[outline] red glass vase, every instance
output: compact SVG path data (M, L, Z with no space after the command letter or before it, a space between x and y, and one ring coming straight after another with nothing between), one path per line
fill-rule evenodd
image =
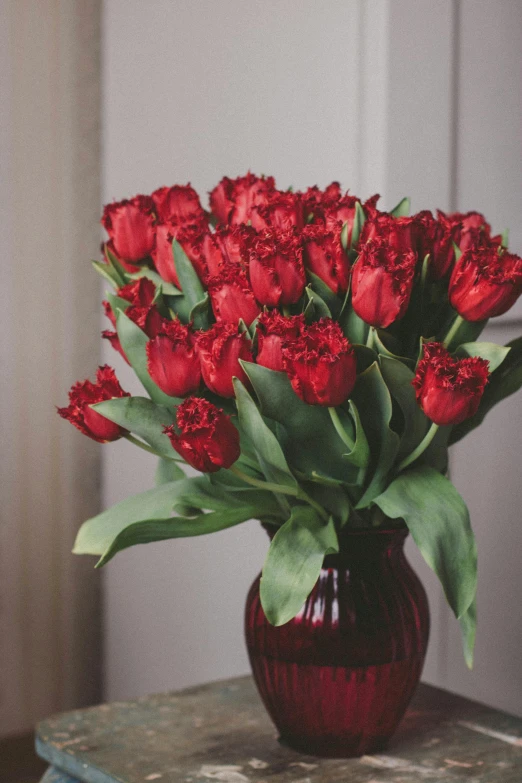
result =
M404 547L407 529L343 530L340 554L325 557L318 581L299 614L291 621L280 627L271 626L266 619L259 598L259 577L254 581L247 598L245 620L246 642L255 680L262 699L284 742L308 754L333 757L352 757L383 749L400 722L420 678L429 636L429 612L426 594L420 581L405 558Z

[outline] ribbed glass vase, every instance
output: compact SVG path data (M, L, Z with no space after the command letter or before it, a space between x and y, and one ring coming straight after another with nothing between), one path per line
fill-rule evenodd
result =
M266 619L259 598L259 576L254 582L248 594L245 619L246 642L255 680L262 699L284 742L305 753L334 757L351 757L383 749L400 722L420 677L429 636L429 611L425 590L404 556L404 545L408 532L402 528L343 531L340 554L326 557L317 583L298 616L284 626L272 627Z

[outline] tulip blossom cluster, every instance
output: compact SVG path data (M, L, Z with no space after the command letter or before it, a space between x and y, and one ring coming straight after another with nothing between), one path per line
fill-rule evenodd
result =
M385 330L390 332L390 343L400 341L415 351L419 336L432 341L443 333L423 334L422 322L411 323L406 316L414 299L421 320L420 297L430 288L439 293L445 290L456 319L476 323L506 312L522 292L522 259L504 249L501 236L494 236L485 218L477 212L447 214L424 211L412 216L379 211L377 195L364 202L333 183L323 190L315 186L303 191L277 190L274 178L249 174L235 179L223 178L210 194L208 212L191 185L167 187L105 206L102 223L107 232L106 257L121 270L125 283L116 287L116 302L147 337L146 360L149 377L166 396L181 399L207 392L227 400L235 397L234 378L253 389L244 363L254 363L287 376L296 395L308 405L336 408L348 402L357 380L357 336L351 332L350 312L362 327L367 348L388 353ZM488 378L487 359L475 358L456 360L438 342L426 343L413 380L417 401L429 420L441 426L456 425L476 413ZM174 241L188 259L207 297L207 328L200 328L176 311L177 298L161 294L161 281L184 294L173 250ZM111 440L123 434L122 427L107 423L109 435L83 421L101 416L88 406L92 400L74 388L74 415L63 408L59 412L97 440ZM114 301L103 302L111 327L102 335L128 361L117 332ZM102 399L121 395L106 367L101 376ZM184 457L201 470L210 463L189 457L185 447ZM181 446L169 430L174 449Z
M407 198L390 211L381 210L378 195L363 200L334 182L324 188L279 189L273 177L248 174L235 178L224 177L212 190L205 205L191 184L165 187L105 206L101 222L107 234L102 260L93 265L113 287L102 304L109 323L102 336L135 371L149 397L132 397L122 390L111 367L99 368L96 382L77 383L70 392L70 405L57 412L99 443L125 438L175 466L182 462L211 477L200 500L201 526L193 529L204 533L212 492L217 492L216 509L223 508L223 492L230 502L229 516L213 512L211 529L228 526L238 507L280 526L289 521L296 506L308 505L320 524L371 526L383 522L383 510L394 519L387 494L401 481L422 481L422 497L433 483L435 505L442 493L433 476L446 474L448 447L480 423L492 405L521 386L522 346L518 340L506 347L476 340L488 319L504 314L522 294L522 258L508 250L505 235L495 234L483 214L423 210L410 216ZM175 499L184 508L197 508L193 490ZM437 539L430 562L439 562L444 543ZM408 523L411 506L396 514ZM448 592L448 571L443 569L439 575ZM186 486L173 481L173 493Z

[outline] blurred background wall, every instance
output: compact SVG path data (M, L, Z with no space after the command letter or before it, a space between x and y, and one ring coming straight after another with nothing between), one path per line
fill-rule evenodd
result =
M1 176L2 242L3 299L1 335L3 375L0 561L0 734L30 726L41 714L97 698L99 649L97 596L103 581L104 678L106 699L124 698L248 672L242 634L242 612L247 589L263 563L268 541L254 522L205 538L149 545L121 552L102 574L91 572L92 562L68 555L77 524L98 508L98 478L103 480L102 503L108 505L151 485L155 465L125 441L99 449L56 418L51 406L63 403L69 383L92 373L98 360L101 290L86 261L98 254L100 203L169 184L190 182L204 195L224 174L269 173L283 186L324 185L336 178L361 197L379 191L388 209L407 193L414 207L485 211L496 229L511 228L510 247L522 253L520 150L522 137L522 2L514 0L174 0L3 0L0 4L0 82L3 106ZM424 677L428 681L522 715L522 674L518 661L522 637L520 553L522 549L520 462L522 407L519 395L488 416L487 423L454 451L451 475L468 503L478 540L480 561L479 632L474 673L464 669L457 626L448 613L437 582L410 545L411 559L428 589L432 613L432 636ZM490 329L491 338L505 343L522 330L522 307L517 307ZM115 365L125 388L134 388L129 368L105 345L103 358Z

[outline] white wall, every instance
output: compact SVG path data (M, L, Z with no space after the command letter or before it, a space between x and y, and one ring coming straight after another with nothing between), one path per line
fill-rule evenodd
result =
M225 173L233 176L247 170L274 174L282 185L324 184L335 177L363 197L378 189L390 208L405 192L413 197L413 208L484 209L498 228L512 225L512 246L522 252L522 192L518 167L522 123L521 86L522 4L514 0L355 0L187 1L106 0L104 23L105 200L189 179L203 193ZM247 587L261 565L267 544L254 522L212 537L150 545L122 553L106 568L106 677L108 698L120 698L244 672L248 667L242 639L242 610ZM522 680L516 658L522 641L522 623L513 604L522 587L516 555L522 548L522 526L517 525L519 440L520 397L491 416L491 421L457 450L452 465L454 479L469 503L480 548L480 625L475 674L466 673L458 646L458 631L447 611L437 581L410 546L411 557L430 593L433 627L425 679L522 714ZM106 505L151 484L153 465L124 442L104 450Z

